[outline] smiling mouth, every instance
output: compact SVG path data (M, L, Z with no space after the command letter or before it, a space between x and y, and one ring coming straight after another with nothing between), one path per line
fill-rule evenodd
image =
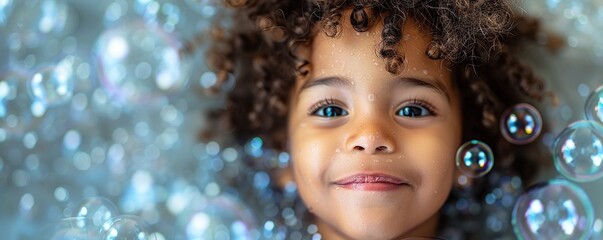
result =
M357 174L338 180L332 183L339 187L352 190L365 191L391 191L406 186L411 186L408 182L400 178L385 174Z

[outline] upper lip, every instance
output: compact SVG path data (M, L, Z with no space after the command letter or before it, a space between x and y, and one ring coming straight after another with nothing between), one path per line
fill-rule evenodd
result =
M341 185L353 184L360 183L386 183L400 185L404 184L408 184L408 182L400 178L391 175L379 173L373 173L369 174L365 173L360 173L362 174L357 174L346 177L335 181L334 184Z

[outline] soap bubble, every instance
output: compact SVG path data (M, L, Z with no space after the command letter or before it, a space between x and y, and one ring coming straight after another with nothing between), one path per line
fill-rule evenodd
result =
M100 228L96 226L92 226L87 222L85 218L81 217L70 217L61 219L57 224L52 227L49 234L50 236L44 239L57 240L87 240L92 239L99 233Z
M601 123L603 123L603 85L599 87L594 91L594 92L590 94L586 101L585 107L585 111L586 119L588 120L595 121Z
M109 200L103 197L92 197L90 198L84 199L75 212L77 217L85 218L87 222L93 226L97 227L99 229L105 222L119 214L118 210L113 203Z
M252 239L255 234L259 234L255 217L247 206L241 201L229 195L224 194L210 199L204 199L197 200L181 214L180 219L186 233L187 239L217 239L222 238L229 239Z
M570 125L560 133L553 143L553 153L554 161L557 171L571 180L580 182L593 181L603 176L603 126L597 122L589 121L578 121Z
M140 218L136 216L123 215L111 219L106 222L102 227L100 232L101 240L157 240L154 234L150 232L150 227Z
M73 94L75 79L71 65L63 60L56 65L50 65L39 67L32 76L29 82L29 91L33 98L42 103L49 106L54 106L66 103L70 99Z
M130 103L142 103L149 104L155 101L159 101L164 98L166 94L172 93L182 90L187 82L188 62L183 61L179 53L179 42L171 35L159 28L134 21L106 31L97 40L95 49L101 82L105 90L118 100Z
M477 140L472 140L463 144L458 150L456 156L456 164L458 169L465 175L469 177L481 177L489 173L492 168L494 164L494 159L493 154L491 148L487 144Z
M3 0L5 1L0 1L0 27L3 27L7 22L12 12L12 9L14 4L13 0Z
M12 71L0 75L0 129L12 135L19 135L29 131L33 127L36 122L36 118L32 112L32 107L36 105L27 92L27 76L23 73L16 71ZM34 107L33 110L37 110Z
M504 138L511 143L516 144L528 144L538 137L542 128L542 119L538 110L534 107L526 103L522 103L513 106L503 113L500 123L500 128Z
M585 192L577 186L565 180L556 179L542 184L536 185L530 188L518 198L512 213L512 222L516 236L520 239L585 239L589 236L594 220L593 207Z

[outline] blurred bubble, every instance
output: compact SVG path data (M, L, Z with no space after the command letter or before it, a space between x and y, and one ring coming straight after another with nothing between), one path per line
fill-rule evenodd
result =
M456 164L458 169L465 175L469 177L481 177L489 173L492 168L494 164L494 159L492 151L490 147L486 144L480 141L476 140L472 140L463 144L458 150L456 156Z
M226 194L222 194L214 198L208 199L195 200L193 204L183 211L179 218L182 225L186 233L187 239L215 239L220 236L224 239L252 239L255 233L259 233L257 221L249 208L239 199Z
M535 140L539 135L542 129L542 120L541 115L535 107L525 103L521 103L513 106L505 111L502 116L500 123L501 132L504 138L511 143L516 144L527 144Z
M7 25L10 33L16 33L21 41L30 46L35 46L44 42L48 36L64 36L72 31L78 21L77 15L71 7L63 0L24 0L22 1L15 1L15 7L9 20L10 24Z
M106 222L102 227L100 232L101 240L156 240L155 235L150 232L150 227L140 218L136 216L123 215L111 219Z
M585 111L586 119L591 121L595 121L603 124L603 85L599 87L598 87L594 92L590 94L586 101L585 106Z
M147 23L157 25L163 28L167 32L173 32L183 16L178 5L166 0L135 0L135 8L139 14L141 14Z
M185 0L186 3L202 16L206 18L210 18L214 16L217 10L213 3L215 1L209 0Z
M13 0L3 0L1 1L0 2L0 27L3 27L7 22L12 12L13 4L14 6Z
M164 98L168 94L181 91L188 81L188 63L179 56L179 43L173 36L168 34L162 29L134 21L106 31L97 40L95 49L101 81L105 90L114 97L123 102L152 104Z
M91 197L83 200L80 204L75 210L75 216L85 218L91 225L96 227L99 229L106 222L110 219L117 216L119 213L117 209L113 203L109 200L103 197Z
M545 183L536 185L530 188L518 198L512 213L512 222L516 236L520 239L587 239L590 233L594 220L593 207L585 192L576 185L564 180L552 180Z
M55 66L45 66L38 68L32 76L29 82L29 87L32 97L41 103L49 106L53 106L65 103L70 99L73 93L74 83L73 72L70 66L59 64Z
M0 129L2 129L9 135L19 135L29 131L33 126L31 125L35 122L35 118L32 112L32 105L34 104L27 91L27 78L25 74L15 71L0 74Z
M560 133L553 144L553 153L554 161L557 171L571 180L581 182L592 181L603 177L603 126L597 122L589 121L578 121L570 125Z

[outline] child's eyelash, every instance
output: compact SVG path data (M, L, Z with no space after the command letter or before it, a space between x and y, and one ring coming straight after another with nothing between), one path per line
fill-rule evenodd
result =
M310 115L317 111L319 109L326 106L335 105L336 103L336 101L332 98L326 98L316 103L309 108L308 113Z
M437 111L435 107L426 100L424 99L416 98L412 98L409 102L410 104L417 105L423 107L432 113L432 114L437 115Z

